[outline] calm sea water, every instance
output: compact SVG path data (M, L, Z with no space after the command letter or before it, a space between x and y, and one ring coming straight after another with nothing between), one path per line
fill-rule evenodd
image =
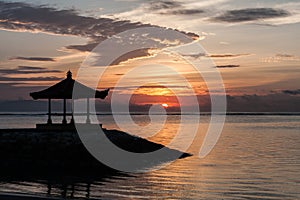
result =
M109 199L279 199L300 199L300 116L244 116L227 116L225 125L221 137L213 151L206 158L200 159L197 155L209 123L209 116L202 116L197 136L191 146L187 151L195 156L175 161L162 169L136 174L128 174L109 177L88 184L79 182L73 185L52 185L51 196L83 197ZM37 180L35 181L12 181L0 183L0 192L30 194L46 196L50 189L43 181ZM0 128L26 128L34 127L36 123L46 122L46 116L29 116L1 115L0 120ZM158 133L148 139L163 144L167 145L175 135L180 121L180 116L169 116L164 128ZM105 127L111 129L118 129L117 125L112 122L112 116L98 116ZM149 118L141 115L133 117L134 121L142 127L150 123ZM151 123L159 125L159 121L152 121ZM185 138L181 138L181 142L185 142ZM61 120L57 116L56 121ZM192 123L193 116L190 117Z

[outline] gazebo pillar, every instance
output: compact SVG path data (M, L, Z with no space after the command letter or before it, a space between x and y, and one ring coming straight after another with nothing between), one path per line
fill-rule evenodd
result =
M62 122L63 124L67 124L66 115L66 100L64 97L64 101L63 105L64 103L63 108L63 118Z
M89 124L91 123L90 118L90 111L89 98L87 98L87 116L86 123Z
M71 115L71 119L70 124L74 124L75 123L74 118L74 101L72 98L71 103L71 113L72 111Z
M51 100L49 97L48 102L48 117L47 124L52 124L51 113Z

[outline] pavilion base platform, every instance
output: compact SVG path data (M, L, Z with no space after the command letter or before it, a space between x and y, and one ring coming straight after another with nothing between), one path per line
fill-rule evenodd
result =
M72 124L36 124L36 128L37 130L41 130L58 131L75 131L76 129L75 124L71 123ZM77 125L84 126L84 125L93 126L100 126L102 129L102 124L91 124L77 123Z

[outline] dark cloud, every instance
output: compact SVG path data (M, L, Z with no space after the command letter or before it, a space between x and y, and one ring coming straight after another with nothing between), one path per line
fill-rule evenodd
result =
M181 54L181 56L190 57L195 58L195 59L207 56L207 54L203 53L198 53L194 54L196 53L193 53L189 54Z
M206 11L198 9L197 9L178 9L174 10L167 10L159 12L159 14L166 15L191 15L202 14Z
M97 18L81 16L74 10L58 10L53 8L42 6L35 6L25 3L16 3L0 1L0 28L16 30L42 31L57 34L73 35L80 36L92 39L92 43L85 45L77 45L69 46L70 49L76 49L84 51L90 51L95 45L95 43L99 43L107 38L124 31L142 27L158 27L150 24L143 24L139 22L132 22L128 20L117 20L106 18ZM171 1L164 1L166 2L156 3L152 4L152 9L176 7L176 3ZM197 34L185 33L189 36L193 36Z
M149 9L153 11L155 11L165 9L173 9L183 6L178 2L165 0L163 1L154 1L150 2L150 7Z
M9 59L12 60L21 60L32 61L47 62L54 62L55 60L54 58L44 57L23 57L19 56L17 57L13 57Z
M11 83L0 83L0 92L1 90L0 100L17 99L30 98L29 93L32 91L38 91L44 88L43 86L32 86L22 85L22 87L19 87L17 82L15 85L13 82L9 82ZM5 111L5 109L13 109L16 107L7 105L0 108L1 111ZM24 107L24 104L22 105L23 104L19 105ZM6 92L3 92L4 91Z
M263 62L272 63L272 62L276 63L284 61L299 61L300 59L298 56L289 54L276 54L276 55L268 57L263 58L262 61Z
M0 82L8 82L12 85L24 85L24 82L28 81L32 82L47 81L57 81L62 79L60 78L55 76L37 77L27 77L28 74L37 74L56 73L60 73L63 71L57 70L53 70L46 68L42 67L26 66L19 66L19 67L11 69L0 69L0 74L1 74L0 78ZM13 77L10 75L25 75L22 77Z
M227 22L231 23L244 22L253 21L257 20L274 18L283 17L289 16L291 14L287 11L282 9L266 8L249 8L245 9L233 10L228 11L223 14L216 17L212 19L213 21L222 22Z
M151 11L153 11L163 15L191 15L200 14L204 13L204 10L198 9L188 9L183 6L182 5L180 2L170 1L167 0L163 1L153 1L150 3L150 7L148 9Z
M46 7L40 6L35 6L25 3L18 3L0 2L0 7L1 11L0 16L1 24L0 22L1 27L8 29L24 29L33 31L37 30L59 34L64 34L75 35L90 38L97 39L102 37L106 37L126 29L139 26L139 23L131 23L128 21L115 21L111 19L103 18L98 19L90 17L79 16L74 10L57 10L53 8Z
M28 70L36 70L34 71L41 70L45 70L48 68L42 67L28 66L18 66L18 68L16 69L21 70L25 70L23 71Z
M84 52L89 52L93 50L99 43L97 42L95 43L90 43L83 45L70 45L65 48L70 49L81 51Z
M241 66L239 65L219 65L215 67L219 68L237 68Z
M0 2L0 27L4 28L4 29L37 31L47 32L64 35L74 35L92 39L92 44L82 45L75 45L67 47L70 49L75 49L83 51L90 51L96 45L93 43L98 43L111 36L117 33L127 30L140 27L149 27L150 25L135 23L125 20L116 20L105 18L97 18L81 16L77 14L75 10L59 10L52 8L40 6L35 6L25 3L16 3Z
M138 22L132 22L128 20L122 20L106 18L98 18L83 16L79 15L75 10L57 10L57 9L45 6L37 6L26 3L16 3L0 1L0 28L11 30L25 30L34 32L38 31L63 35L73 35L88 38L91 40L88 44L80 45L71 45L66 47L66 49L71 49L81 51L91 51L102 41L126 30L133 30L137 28L148 27L156 27L162 30L167 30L169 29L157 26ZM167 9L179 7L181 5L173 1L164 1L160 2L153 2L151 5L151 9ZM125 56L121 56L114 64L116 64L136 57L147 56L149 55L147 51L141 50L139 52L131 53ZM14 59L32 61L56 61L52 58L18 57L13 58ZM180 33L184 34L193 39L197 39L199 36L195 33L179 31ZM159 40L152 39L154 42L159 43L159 41L165 41L165 39L170 37L162 38L158 34ZM159 44L163 47L169 46L167 44ZM189 11L193 13L197 11Z
M139 50L132 51L125 54L119 57L110 64L113 65L117 65L121 63L137 57L144 57L152 55L149 53L149 49L137 49Z
M135 86L126 86L114 87L114 90L130 90L138 88L141 89L163 89L167 88L180 89L184 88L185 89L190 87L179 85L175 85L166 87L161 85L146 85L144 86L139 86L141 87ZM123 75L125 74L121 74L119 75Z
M231 112L300 112L300 103L299 105L300 96L296 95L291 96L291 95L282 94L278 93L279 94L275 94L257 95L258 94L250 95L232 96L228 96L227 101L227 110Z
M194 39L198 39L199 37L200 36L196 34L191 32L184 32L180 31L180 32L185 34L191 38ZM178 31L178 30L177 29L177 31Z
M294 55L288 54L276 54L274 58L278 60L287 60L294 61L292 60L298 61L299 59L299 57Z
M61 80L61 78L53 76L47 77L32 77L28 78L22 77L7 77L3 76L1 77L0 75L0 82L4 82L19 81L56 81Z
M60 73L63 71L57 70L53 70L42 67L24 66L19 66L18 68L8 69L0 69L0 74L6 74L4 75L13 74L35 74L52 73Z
M300 89L296 90L286 90L282 91L283 94L294 95L300 95Z
M290 95L279 93L271 94L259 95L255 94L251 95L227 96L227 111L230 112L269 112L300 112L300 95ZM45 87L39 86L31 86L29 87L25 86L21 87L13 86L10 84L0 83L0 91L4 90L8 92L0 96L0 111L12 111L19 112L25 109L27 112L32 111L47 111L46 101L31 102L17 101L6 101L4 105L2 100L11 99L31 99L28 94L33 91L39 91ZM158 99L154 96L135 94L130 102L130 111L143 112L148 112L153 103L157 102L158 104L164 101L177 104L177 98L168 96ZM197 95L201 112L211 112L211 99L209 95ZM109 103L105 101L101 101L98 105L96 101L96 108L97 112L111 112ZM145 99L149 100L149 104L138 105L140 99ZM54 101L53 110L59 111L61 108L61 102L58 102L57 108ZM181 98L188 100L190 97L186 96ZM184 110L189 110L188 105ZM42 106L38 104L44 102ZM146 108L138 107L140 106L145 106Z
M154 89L158 89L173 88L189 88L186 86L176 85L165 87L167 86L156 85L152 85L154 86L142 86L139 88L145 88Z
M192 54L180 54L183 56L192 57L197 59L198 58L204 57L219 58L232 58L244 56L248 56L252 54L228 54L230 53L226 54L211 54L209 55L205 53L199 53L195 54L191 53Z
M235 57L248 56L252 54L211 54L213 55L209 55L209 57L214 58L233 58Z
M286 54L277 54L274 56L278 57L289 58L294 58L295 56L294 55Z

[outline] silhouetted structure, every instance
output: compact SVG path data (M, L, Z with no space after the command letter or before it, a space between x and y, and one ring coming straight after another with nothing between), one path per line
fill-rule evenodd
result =
M73 99L79 99L86 98L87 100L87 118L86 123L90 123L90 119L89 116L90 112L89 107L89 100L91 97L96 98L104 99L108 95L109 89L104 90L102 91L94 90L76 81L72 78L72 74L70 70L69 72L68 70L66 79L65 79L58 83L44 90L37 92L30 93L31 97L36 100L41 99L48 99L48 116L47 127L50 128L52 124L51 113L51 100L54 99L63 99L64 104L63 105L63 118L62 123L63 125L67 125L66 113L66 103L67 99L72 99L72 118L70 124L74 124L73 109ZM76 96L73 95L73 91L74 85L76 85L76 89L81 92L76 93Z

